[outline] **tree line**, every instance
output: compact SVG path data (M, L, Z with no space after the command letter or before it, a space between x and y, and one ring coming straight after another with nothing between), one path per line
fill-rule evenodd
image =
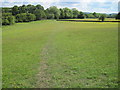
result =
M105 17L112 18L120 19L120 13L117 14L119 15L113 14L106 14L102 15L104 14L93 12L95 13L84 13L81 11L79 11L75 8L71 9L67 8L68 7L58 9L56 6L52 6L46 9L44 9L44 7L40 5L34 5L28 4L30 5L14 6L11 8L2 8L2 25L11 25L15 23L22 22L28 22L40 20L45 19L72 19L76 18L80 19L89 18L99 18L99 16L101 20L102 19Z

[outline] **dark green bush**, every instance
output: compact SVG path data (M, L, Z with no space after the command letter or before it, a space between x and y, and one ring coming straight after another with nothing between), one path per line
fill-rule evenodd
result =
M54 14L48 14L47 17L47 19L54 19Z
M17 14L16 17L16 22L28 22L33 21L37 18L36 17L34 14L28 13L20 13L22 14Z
M43 10L37 9L34 11L35 17L36 15L36 20L39 20L47 18L46 17L45 12Z
M26 16L27 20L28 21L32 21L36 20L36 16L34 14L28 13L26 14L27 18Z
M99 18L100 21L101 19L102 23L104 21L106 16L105 15L101 15Z
M9 25L9 23L8 19L2 19L2 25Z
M116 19L120 19L120 12L119 12L116 17Z
M15 17L11 15L13 14L10 13L3 13L2 16L2 25L11 25L15 23Z

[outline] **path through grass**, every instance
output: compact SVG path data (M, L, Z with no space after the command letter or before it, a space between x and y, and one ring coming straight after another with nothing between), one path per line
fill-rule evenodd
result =
M117 87L118 63L118 53L117 55L118 46L117 48L118 36L117 23L100 23L102 22L96 23L92 22L88 23L77 22L47 21L37 21L39 22L34 22L26 24L25 23L21 24L17 24L13 26L3 27L3 87L40 87L52 87L56 88L60 87L78 88L83 87L96 87Z

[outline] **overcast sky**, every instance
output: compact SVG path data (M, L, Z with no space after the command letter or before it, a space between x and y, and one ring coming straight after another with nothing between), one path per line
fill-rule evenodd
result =
M76 8L80 11L87 12L91 12L106 13L117 13L118 11L118 4L119 0L0 0L1 3L2 1L2 5L0 6L5 7L11 7L15 5L19 5L18 6L25 4L25 5L30 4L31 4L35 5L40 4L46 8L50 7L51 6L57 6L58 8L62 8L66 7L71 8Z

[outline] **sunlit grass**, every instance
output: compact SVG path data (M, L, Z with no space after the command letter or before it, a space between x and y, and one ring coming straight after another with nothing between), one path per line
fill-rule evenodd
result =
M96 21L100 21L98 20L100 19L96 18L91 19L93 18L87 18L85 19L65 19L68 20L85 20ZM111 18L105 18L105 21L120 21L119 19Z
M49 58L45 61L48 66L47 70L46 68L46 73L50 74L51 81L47 81L52 88L57 87L62 88L60 87L79 88L85 88L89 87L93 88L102 87L117 87L118 82L117 78L118 72L118 46L117 48L118 42L118 30L117 23L96 23L91 22L83 23L79 22L49 21L35 21L37 22L25 23L19 23L12 26L3 27L3 87L6 88L28 88L35 87L37 79L36 74L39 73L40 63L43 60L41 56L43 48L47 48L48 54L45 56Z

